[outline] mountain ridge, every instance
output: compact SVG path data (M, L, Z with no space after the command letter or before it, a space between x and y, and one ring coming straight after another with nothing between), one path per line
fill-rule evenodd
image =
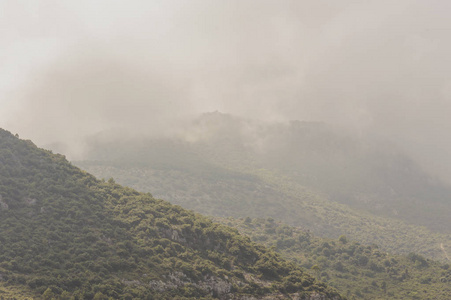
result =
M116 184L113 179L102 181L72 165L61 155L37 148L31 141L23 141L4 130L0 130L0 193L1 197L0 224L0 290L4 290L6 294L14 289L21 289L24 295L33 294L44 299L115 299L224 298L243 299L253 295L258 298L272 297L309 299L317 295L325 299L343 299L338 293L304 273L301 269L285 261L277 254L254 243L234 230L215 223L204 217L146 194Z
M318 235L333 238L343 234L365 243L377 243L386 250L407 254L411 250L430 257L446 259L439 245L443 242L445 249L451 249L450 219L451 205L449 201L450 189L422 171L420 167L400 150L390 145L341 133L325 124L294 121L289 123L267 123L247 120L219 113L210 113L202 116L178 135L167 138L133 140L122 136L112 137L108 140L93 140L92 153L87 155L86 160L73 162L100 177L115 177L118 181L142 191L148 192L204 214L225 217L270 217L283 220L291 225L309 228Z

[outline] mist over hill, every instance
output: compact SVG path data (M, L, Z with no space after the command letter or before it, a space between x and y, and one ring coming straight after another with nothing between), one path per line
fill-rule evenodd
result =
M451 83L449 73L451 69L451 2L446 0L338 0L130 0L58 0L1 0L0 5L0 125L41 147L66 155L70 161L106 180L99 181L71 166L61 156L32 150L32 145L1 151L0 220L0 283L7 296L19 291L65 298L67 292L80 298L94 298L96 294L129 298L153 297L152 291L137 290L135 283L161 281L168 286L173 274L161 271L183 267L191 281L173 293L190 297L210 297L203 271L230 282L239 295L289 293L318 285L307 278L299 287L297 270L268 287L259 273L247 276L249 261L238 267L243 273L236 274L218 263L234 262L235 244L225 245L231 252L218 257L214 249L200 258L189 245L180 245L162 230L194 225L177 217L200 220L193 236L208 229L222 236L222 229L183 209L191 209L211 216L269 218L311 231L321 237L336 238L342 234L359 244L360 254L374 251L373 242L383 250L448 261L451 251L451 117ZM157 266L156 278L143 280L125 267L142 262L142 275ZM114 180L143 192L149 192L164 202L117 185ZM350 296L371 295L377 286L367 286L369 293L350 289ZM186 261L172 258L181 251L189 254ZM411 299L428 293L423 290L413 295L399 291ZM16 145L11 135L6 140L6 148ZM154 245L141 247L149 234ZM91 263L93 254L100 255L99 263ZM256 248L243 239L244 249ZM413 284L428 284L428 277ZM48 202L59 209L46 210ZM173 208L166 200L185 208ZM68 260L64 270L54 271ZM175 218L165 219L168 210ZM337 251L349 251L343 244ZM149 208L142 213L137 206ZM148 221L148 212L156 218ZM101 225L91 227L90 220Z
M95 2L62 0L50 5L45 1L22 2L3 0L0 6L7 13L0 23L4 37L0 51L1 72L0 99L0 125L42 145L62 142L69 145L64 153L75 160L84 151L81 143L86 136L106 130L125 129L145 136L170 132L180 120L203 112L216 110L249 118L275 121L302 120L328 123L363 135L376 134L400 146L421 163L422 167L451 183L451 170L449 130L450 93L449 71L451 64L448 54L451 48L449 9L450 1L440 0L361 1L289 0L232 0L156 1L137 0L130 2L100 0Z
M392 251L408 252L413 247L419 252L436 257L444 257L439 244L449 245L451 202L451 189L436 177L430 175L398 147L387 141L338 131L323 123L293 121L288 123L255 121L216 112L202 115L171 138L149 139L136 139L125 136L95 136L87 143L92 149L87 152L86 161L75 162L101 177L113 177L123 183L203 213L222 216L233 216L272 217L297 225L309 227L318 234L333 237L345 233L360 241L380 243ZM399 238L406 233L409 238Z

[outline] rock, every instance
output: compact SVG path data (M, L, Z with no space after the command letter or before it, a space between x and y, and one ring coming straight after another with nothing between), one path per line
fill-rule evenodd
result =
M33 198L27 197L25 197L24 200L27 205L31 206L36 204L37 200Z
M0 196L0 210L8 210L9 208L8 204L4 201L1 195Z

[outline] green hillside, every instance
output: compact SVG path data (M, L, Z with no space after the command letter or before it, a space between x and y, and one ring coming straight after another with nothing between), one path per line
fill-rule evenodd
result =
M64 157L36 147L32 142L21 140L4 130L0 130L0 296L21 298L30 297L46 299L164 299L202 298L239 299L252 295L258 298L290 298L295 296L306 299L313 295L324 295L325 299L341 299L337 292L303 272L299 267L282 259L278 254L250 241L235 230L213 222L206 218L169 203L118 185L112 180L100 181L70 164Z
M269 217L283 221L290 225L308 228L318 236L334 238L344 234L350 238L367 244L376 243L389 252L407 254L413 251L431 258L446 260L446 256L441 247L451 253L451 234L436 232L424 226L413 225L393 218L382 217L335 202L298 184L291 179L267 170L241 171L234 171L214 166L188 169L177 166L157 164L153 165L143 163L141 166L131 166L124 162L86 162L76 164L92 173L104 178L113 177L119 182L141 191L151 191L157 197L167 199L171 202L207 215L223 217L229 216L240 217L264 218Z
M108 138L101 135L91 139L85 161L73 162L101 178L114 178L120 183L207 215L225 217L271 217L291 225L308 228L318 236L335 238L343 234L354 240L367 244L376 243L383 249L395 253L416 252L431 258L447 261L447 252L451 254L451 190L424 172L411 160L394 146L337 132L320 123L293 122L286 124L253 122L218 113L204 114L181 134L171 138L149 139L128 139L123 136Z
M405 256L393 255L386 253L373 244L368 246L348 240L346 236L342 236L338 239L325 239L314 236L310 231L288 226L270 219L237 219L225 218L220 220L225 224L238 228L241 233L250 236L252 240L273 248L287 258L307 269L314 276L337 288L341 294L345 295L350 299L448 299L451 294L451 269L450 264L445 264L430 260L413 253Z

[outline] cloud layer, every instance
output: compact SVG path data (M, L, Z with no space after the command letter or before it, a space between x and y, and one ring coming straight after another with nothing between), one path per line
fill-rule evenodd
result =
M451 103L450 57L451 39L450 2L445 0L353 1L300 0L160 1L7 1L0 3L1 19L0 82L0 125L43 144L55 142L79 143L83 136L106 130L124 128L139 133L166 133L180 117L216 110L253 118L272 120L320 120L353 130L361 134L371 132L396 141L441 175L451 177L451 161L447 158L451 145L449 136Z

